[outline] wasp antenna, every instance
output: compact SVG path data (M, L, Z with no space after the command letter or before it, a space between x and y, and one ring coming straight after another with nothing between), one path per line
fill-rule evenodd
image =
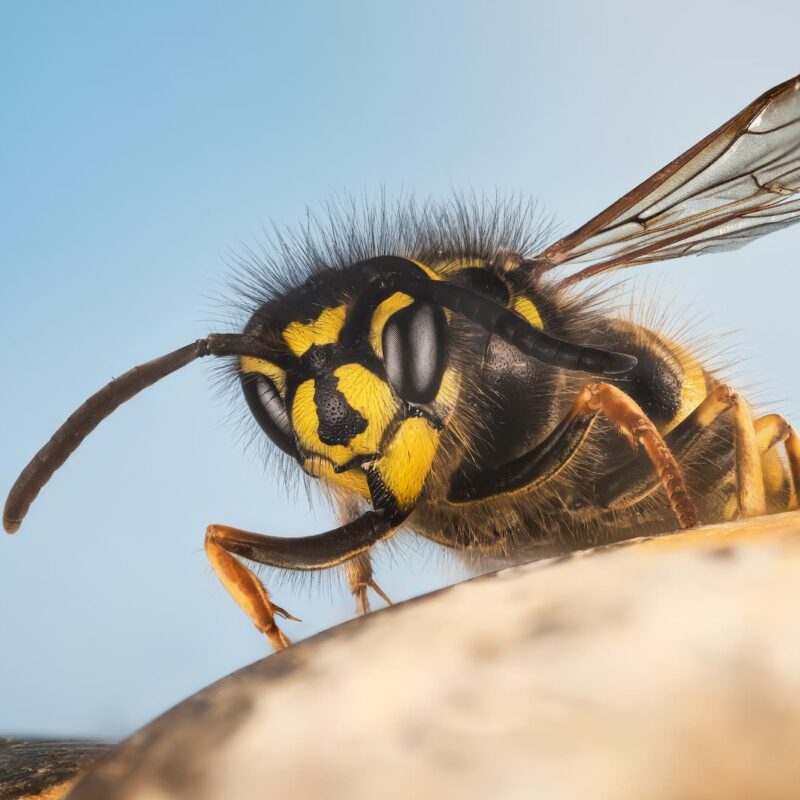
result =
M212 334L206 339L201 339L158 358L134 367L109 383L84 402L59 428L22 471L11 489L6 502L3 515L3 527L10 534L18 530L30 506L42 488L90 433L122 404L158 381L203 356L252 355L256 357L266 355L264 342L253 335L227 334Z
M544 363L564 369L602 375L615 375L627 372L638 364L636 357L623 353L577 344L561 339L533 326L513 311L465 287L439 281L422 282L425 298L463 315L513 345L523 353Z
M533 326L513 311L466 287L443 281L429 279L414 262L396 256L384 256L373 260L380 271L375 281L366 288L350 312L346 332L364 328L364 321L378 303L393 292L400 291L414 298L434 303L462 315L513 345L522 352L544 363L564 369L600 375L617 375L630 371L638 362L634 356L609 350L580 345L561 339Z

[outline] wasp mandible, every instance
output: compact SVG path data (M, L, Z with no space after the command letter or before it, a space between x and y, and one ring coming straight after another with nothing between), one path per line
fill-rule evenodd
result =
M556 548L591 544L798 507L800 438L778 414L755 418L743 397L717 378L688 347L642 325L631 323L580 288L583 281L623 268L735 247L800 219L800 76L777 86L577 230L547 246L540 246L525 208L507 202L483 203L460 200L335 217L323 237L305 236L288 245L249 283L250 317L241 333L214 333L118 376L76 410L22 471L4 506L4 529L16 532L37 493L89 433L118 406L149 386L202 356L228 357L252 416L277 450L328 489L346 522L327 532L299 539L269 536L218 525L208 526L204 547L214 571L242 609L278 650L289 643L274 618L293 618L275 602L247 562L311 572L343 565L359 612L367 612L370 589L387 599L373 577L369 550L403 528L473 558L516 562Z

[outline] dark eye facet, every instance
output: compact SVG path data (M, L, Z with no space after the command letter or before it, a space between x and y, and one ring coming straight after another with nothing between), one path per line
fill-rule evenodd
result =
M448 340L445 313L439 306L422 302L415 302L391 315L385 325L382 334L382 343L385 369L390 383L400 397L411 403L426 404L434 400L439 389L447 361Z
M251 412L262 429L281 450L294 457L298 457L292 425L284 402L271 379L261 374L251 373L241 376L241 383L244 395Z

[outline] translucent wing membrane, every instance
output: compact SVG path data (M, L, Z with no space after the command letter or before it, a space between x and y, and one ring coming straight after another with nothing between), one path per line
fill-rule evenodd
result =
M800 75L767 92L725 124L570 235L553 244L537 257L541 271L560 265L588 264L565 279L566 285L614 269L683 256L738 248L758 237L800 220Z

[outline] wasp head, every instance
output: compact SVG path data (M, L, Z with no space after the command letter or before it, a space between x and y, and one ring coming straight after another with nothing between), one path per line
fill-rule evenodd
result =
M443 401L443 386L448 360L448 326L445 313L439 306L415 299L401 292L384 292L365 307L359 301L372 285L363 265L354 265L347 276L335 272L336 288L316 280L262 306L249 321L245 332L264 338L276 355L271 359L244 356L239 359L241 385L250 410L262 429L279 448L295 458L309 474L347 484L366 496L366 483L359 468L379 459L398 424L410 417L423 415L439 422Z

